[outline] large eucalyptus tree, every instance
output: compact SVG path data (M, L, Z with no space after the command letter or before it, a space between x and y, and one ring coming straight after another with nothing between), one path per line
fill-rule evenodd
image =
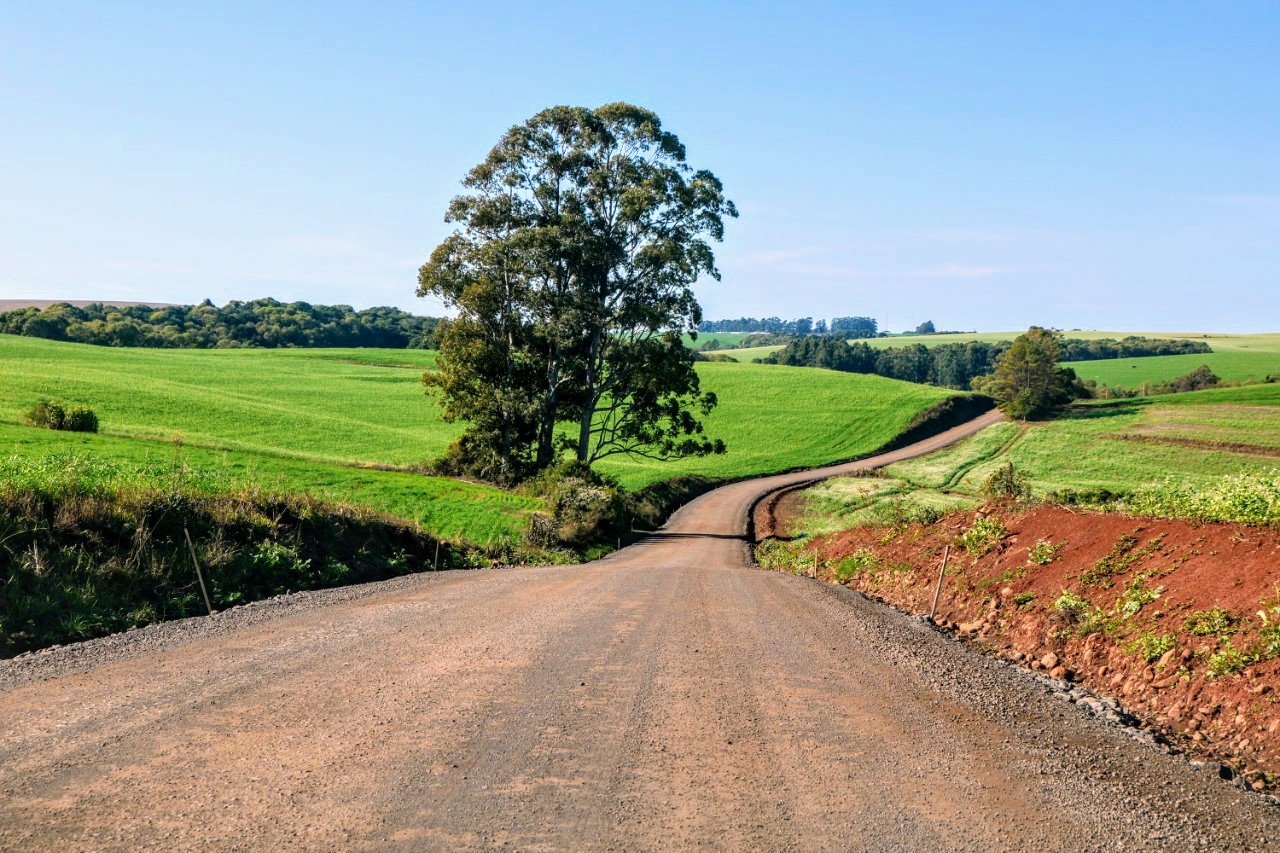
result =
M688 167L684 147L651 111L619 102L595 109L555 106L510 129L463 183L466 191L451 202L445 220L458 225L420 270L418 294L439 296L457 315L443 334L438 369L424 377L429 390L442 395L446 418L469 422L455 453L459 464L496 479L515 479L552 464L566 452L586 465L617 453L663 458L723 452L723 443L706 437L700 418L717 404L713 394L703 392L681 334L695 330L702 317L691 287L701 276L720 279L710 242L722 239L724 218L738 215L713 173Z

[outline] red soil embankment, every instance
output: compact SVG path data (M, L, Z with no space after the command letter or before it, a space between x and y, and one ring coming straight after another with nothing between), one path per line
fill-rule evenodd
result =
M816 538L806 549L818 557L817 577L850 586L908 612L928 614L944 546L951 545L951 560L944 583L937 621L1011 660L1079 682L1099 693L1118 697L1130 711L1183 749L1229 763L1261 789L1280 783L1280 659L1264 651L1280 631L1265 632L1280 615L1280 531L1225 524L1203 524L1073 511L1055 506L1026 509L988 507L980 511L953 513L934 525L901 529L863 528ZM1009 533L987 553L973 556L959 546L959 538L981 518L1002 523Z

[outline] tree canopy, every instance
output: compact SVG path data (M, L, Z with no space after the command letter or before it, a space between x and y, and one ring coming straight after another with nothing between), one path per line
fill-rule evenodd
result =
M81 307L62 302L42 309L28 308L0 313L0 332L96 345L169 348L304 347L355 347L428 348L434 346L435 318L415 316L395 308L381 307L358 310L346 305L326 306L301 302L285 303L268 298L249 301L231 301L219 308L207 300L195 306L115 306L96 303Z
M1057 366L1061 356L1061 333L1033 326L1024 334L1017 337L997 361L994 374L975 381L975 388L994 397L1003 411L1011 417L1022 419L1043 418L1077 397L1077 378L1074 370Z
M714 174L687 166L685 148L651 111L617 102L593 109L563 106L549 108L510 130L462 182L466 191L451 202L445 220L458 226L420 270L418 294L436 296L458 312L442 333L438 369L423 377L429 391L441 395L446 418L469 424L451 454L453 465L492 479L513 481L552 464L566 451L584 465L619 452L657 458L723 452L723 444L706 437L699 417L716 405L715 395L702 392L683 334L696 330L702 316L691 287L702 276L719 279L710 243L722 239L724 218L738 215Z

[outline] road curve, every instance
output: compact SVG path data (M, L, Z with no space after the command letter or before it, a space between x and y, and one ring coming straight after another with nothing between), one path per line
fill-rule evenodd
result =
M691 847L793 849L1113 849L1117 847L1267 847L1280 835L1276 808L1053 698L1033 678L845 590L751 567L744 531L751 503L770 490L928 451L983 427L996 415L874 460L729 485L688 504L657 535L588 565L432 574L305 596L149 629L0 664L0 848L165 848L662 849Z

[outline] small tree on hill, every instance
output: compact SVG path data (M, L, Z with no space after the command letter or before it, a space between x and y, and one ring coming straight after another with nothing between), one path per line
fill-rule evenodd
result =
M930 319L916 326L915 333L918 334L936 334L936 329L935 324Z
M1078 380L1072 369L1059 367L1060 347L1060 333L1039 327L1031 327L1027 333L1019 336L997 361L994 373L974 380L974 389L992 395L1006 414L1017 419L1035 419L1047 416L1076 397Z

